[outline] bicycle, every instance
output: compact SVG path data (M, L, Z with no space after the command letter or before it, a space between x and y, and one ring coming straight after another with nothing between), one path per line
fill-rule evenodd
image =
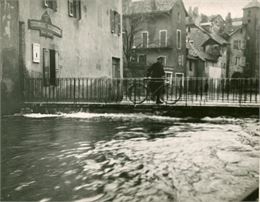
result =
M131 102L135 104L141 104L147 100L154 100L151 98L155 97L156 93L160 90L163 92L161 97L161 101L164 103L169 104L174 104L178 102L181 99L182 95L182 84L176 85L179 82L171 82L167 79L163 79L165 81L162 83L164 84L160 85L152 94L150 87L151 81L159 79L144 78L146 79L134 79L132 84L131 85L128 90L128 97ZM158 80L162 80L162 79L161 79Z

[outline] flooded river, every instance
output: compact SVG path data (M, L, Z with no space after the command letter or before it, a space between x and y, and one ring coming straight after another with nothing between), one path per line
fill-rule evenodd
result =
M82 202L97 201L125 201L134 202L145 201L163 202L172 201L190 202L202 201L209 202L237 201L247 193L254 190L258 185L259 162L259 124L257 119L251 118L246 119L224 118L205 118L201 119L185 118L177 118L138 114L103 114L76 113L72 114L49 115L31 114L24 116L15 116L2 118L1 177L2 201L78 201Z

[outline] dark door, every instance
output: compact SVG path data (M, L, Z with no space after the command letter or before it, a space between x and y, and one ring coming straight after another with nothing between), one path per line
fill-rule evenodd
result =
M118 58L112 58L112 78L120 78L120 59Z
M50 85L56 85L56 62L55 57L56 59L55 55L56 57L56 51L54 50L50 50Z

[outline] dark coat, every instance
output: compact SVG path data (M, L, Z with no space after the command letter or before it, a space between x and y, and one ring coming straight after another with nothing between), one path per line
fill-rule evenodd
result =
M160 78L164 76L165 74L163 67L163 65L161 63L157 62L155 63L150 67L149 68L147 71L147 75L149 78L149 76L153 78Z

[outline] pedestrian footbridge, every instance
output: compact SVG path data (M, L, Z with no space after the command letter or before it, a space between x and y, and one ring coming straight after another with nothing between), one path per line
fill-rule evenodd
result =
M143 78L118 79L96 78L59 78L51 81L38 78L30 78L24 80L24 99L26 103L40 102L43 103L68 103L73 104L88 103L113 104L135 105L139 104L150 105L154 104L149 86L151 79ZM197 78L175 78L177 79L165 80L164 85L157 88L162 92L162 100L164 101L164 105L195 106L260 106L259 85L259 79L219 79Z

